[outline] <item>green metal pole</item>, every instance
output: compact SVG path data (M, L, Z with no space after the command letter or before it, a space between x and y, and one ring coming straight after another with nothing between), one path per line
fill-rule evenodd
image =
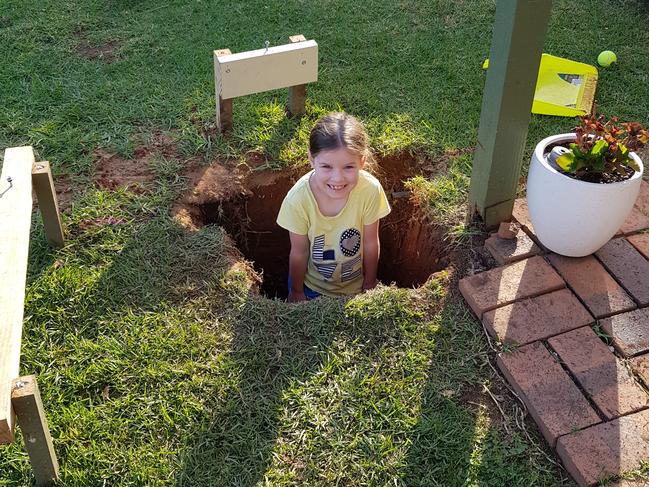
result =
M489 62L484 91L477 146L474 156L469 200L472 214L477 213L482 217L487 227L493 227L511 218L519 177L540 61L553 0L499 0L497 4Z

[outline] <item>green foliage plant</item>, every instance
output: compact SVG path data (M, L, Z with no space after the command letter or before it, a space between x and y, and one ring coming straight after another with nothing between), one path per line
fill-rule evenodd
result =
M618 123L618 119L614 117L606 121L603 115L596 116L594 112L580 117L580 125L574 128L576 140L569 145L570 150L558 157L556 163L564 172L580 180L603 182L613 182L627 179L636 171L640 171L640 167L630 155L632 151L637 151L643 147L649 138L649 132L638 122Z

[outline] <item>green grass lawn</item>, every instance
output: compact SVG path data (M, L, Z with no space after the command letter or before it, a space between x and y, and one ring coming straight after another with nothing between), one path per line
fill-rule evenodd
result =
M47 248L38 215L34 215L20 372L37 374L61 468L62 486L126 485L241 486L261 485L546 486L573 485L563 470L555 466L534 426L528 423L529 435L516 425L517 406L489 365L493 356L480 325L456 295L452 275L440 274L416 291L385 286L347 301L324 299L296 306L256 296L254 276L217 225L186 233L169 215L171 204L188 186L181 174L189 160L244 162L256 154L274 168L304 165L307 131L320 113L345 108L366 122L376 154L407 152L446 169L432 179L416 178L409 185L428 202L432 213L458 242L473 231L463 226L462 214L479 120L484 76L481 63L488 56L495 1L306 2L302 1L197 2L6 0L0 3L0 148L33 144L40 159L51 161L56 178L65 176L74 189L72 205L63 216L68 242L62 250ZM592 64L603 48L617 52L619 64L601 70L597 98L602 112L647 124L649 109L647 3L640 1L555 1L545 52ZM234 100L234 132L226 138L215 135L212 49L228 47L235 52L285 43L289 35L301 33L320 44L319 81L308 88L307 116L299 121L285 118L285 90ZM155 188L152 192L110 191L93 184L98 148L127 158L161 132L173 142L174 152L152 158ZM30 464L21 440L0 448L0 486L30 485ZM532 116L527 152L539 138L574 127L573 119Z

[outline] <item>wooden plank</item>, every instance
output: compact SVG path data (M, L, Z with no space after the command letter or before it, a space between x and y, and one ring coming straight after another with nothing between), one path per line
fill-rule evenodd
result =
M489 67L486 78L477 146L474 157L470 193L471 210L480 214L488 227L493 227L510 218L516 193L529 124L540 59L552 5L552 0L498 1L494 24Z
M11 403L11 393L12 381L18 376L25 290L32 204L32 168L35 162L32 146L5 149L4 161L0 178L0 401L0 443L7 443L13 441L14 418Z
M306 91L306 84L299 84L301 85L290 86L288 92L288 97L287 110L289 117L305 115ZM292 43L306 42L306 38L302 35L289 36L289 42Z
M58 247L62 247L64 243L64 239L63 232L55 189L50 166L49 161L43 161L35 164L32 171L32 182L43 221L46 234L49 242L53 245Z
M223 99L229 99L250 94L317 81L318 69L318 45L314 40L295 43L221 56L217 56L215 51L215 75L217 82L217 93Z
M296 34L298 35L289 36L289 42L292 43L305 42L306 40L305 36L301 34Z
M233 99L228 99L224 100L219 97L218 102L219 119L217 123L217 129L221 132L227 132L231 130L233 125Z
M289 87L289 90L287 108L288 115L291 117L301 116L305 114L306 110L306 84Z
M214 50L214 65L215 87L216 110L217 130L220 132L224 132L230 130L232 126L232 100L224 100L221 96L221 89L219 79L219 69L218 57L225 56L232 54L229 49L225 48L226 49Z
M51 485L58 480L58 465L38 386L34 375L17 378L13 383L12 403L20 426L26 449L28 453L37 486Z

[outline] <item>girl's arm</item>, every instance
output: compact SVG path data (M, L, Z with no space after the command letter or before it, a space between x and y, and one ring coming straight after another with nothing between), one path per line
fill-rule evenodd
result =
M291 287L288 298L288 302L297 302L306 300L303 287L304 283L304 278L306 273L309 253L309 240L307 235L301 235L289 232L291 247L289 258L289 274L291 278Z
M364 226L363 243L363 273L364 277L363 282L362 289L365 290L371 289L375 287L377 283L377 273L380 250L379 233L379 219L375 223Z

